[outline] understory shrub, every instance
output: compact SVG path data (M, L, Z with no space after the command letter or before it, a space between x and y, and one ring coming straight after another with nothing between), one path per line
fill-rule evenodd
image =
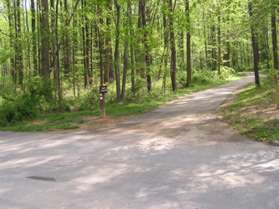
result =
M97 103L98 105L99 98L99 94L98 90L94 88L95 89L93 89L83 97L82 97L79 105L79 109L82 110L90 110L94 109L94 106L95 108Z
M4 126L16 122L21 121L25 119L31 119L36 117L40 110L47 108L49 106L46 98L46 90L42 83L40 79L36 78L26 83L26 88L24 92L17 92L12 95L10 93L5 95L5 93L1 95L3 101L0 107L0 125Z
M220 81L232 78L235 73L236 73L234 69L224 66L222 66L221 70L221 74L218 73L218 71L202 70L195 70L193 73L193 82L202 83L206 84L209 83L215 83L216 81Z

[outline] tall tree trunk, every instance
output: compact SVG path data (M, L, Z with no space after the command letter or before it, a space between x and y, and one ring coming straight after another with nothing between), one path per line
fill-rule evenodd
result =
M49 53L49 8L49 4L48 0L41 0L41 20L40 24L41 34L41 75L43 79L47 98L49 99L51 98L50 79L50 72Z
M222 58L221 43L221 9L219 4L218 7L218 18L217 16L218 20L217 37L218 42L217 46L218 44L218 73L220 76L221 72Z
M51 16L51 24L50 22L51 28L51 36L52 54L51 52L52 58L52 66L54 74L55 91L56 95L55 96L58 103L58 107L61 111L62 109L62 89L61 84L60 65L60 59L59 50L60 52L59 43L58 27L59 7L59 0L50 0Z
M59 4L57 0L50 0L50 29L51 33L50 38L50 45L51 50L50 57L50 65L51 71L55 72L54 73L55 87L56 87L55 96L57 99L57 92L56 77L56 73L55 73L57 69L56 70L57 65L56 64L57 54L56 52L58 49L56 41L56 30L58 30L57 27L56 23L57 23L56 9L56 4L60 5Z
M28 77L29 80L31 77L31 59L31 49L32 43L29 37L28 36L27 42L26 51L26 67L25 67L27 71L26 74ZM24 10L25 22L24 33L22 34L30 34L29 21L29 11L28 4L27 0L25 0L24 5Z
M72 56L72 76L73 94L76 99L77 94L78 76L76 72L76 65L77 63L76 54L78 50L78 46L77 48L78 42L78 32L75 26L76 26L78 22L76 17L77 16L73 15L72 28L72 50L71 54L72 52L71 58ZM72 3L74 7L74 2L72 2Z
M13 27L14 21L12 13L12 6L10 0L6 0L7 10L8 8L8 14L9 30L10 48L15 50L14 29ZM11 76L13 80L14 83L16 84L17 79L16 72L15 56L14 55L10 57L11 72Z
M105 36L105 54L106 58L105 65L105 82L112 82L114 79L114 72L112 50L112 45L111 28L111 17L109 14L106 18L106 24L107 30ZM110 14L112 11L112 0L108 0L107 3L107 9Z
M226 54L224 56L224 65L228 67L231 67L231 39L230 35L231 25L231 19L230 14L229 12L227 19L229 27L228 29L227 27L226 34L226 43L225 41L226 47ZM246 47L244 50L244 54L245 52ZM246 55L244 58L246 59Z
M255 82L256 86L260 86L259 68L259 50L257 34L254 21L256 21L252 18L254 18L254 11L253 4L252 0L250 0L248 4L248 8L251 21L251 37L252 41L253 57L254 66Z
M129 36L131 33L132 28L125 30L125 37L124 50L123 65L123 69L122 84L122 88L121 99L124 100L126 95L126 89L127 75L129 59L129 43L131 47L131 45ZM128 27L132 26L130 25L131 17L131 4L130 0L128 0L127 5L127 17L125 23L126 26Z
M278 48L277 30L277 14L278 10L275 4L272 9L271 19L272 33L272 39L273 53L273 57L274 75L275 84L276 94L276 101L277 107L279 110L279 80L278 82L279 76L279 65Z
M162 87L163 89L164 95L166 91L167 75L168 69L168 65L169 47L169 39L168 22L167 15L165 10L163 10L163 25L164 35L163 33L164 39L164 51L163 58L164 66L163 83ZM164 0L165 8L168 5L167 0Z
M124 100L126 95L126 82L127 78L128 64L129 55L128 52L129 43L127 39L128 37L128 35L126 35L126 38L124 46L124 55L123 68L122 85L121 99Z
M168 1L169 11L169 25L170 41L171 59L170 71L171 77L172 90L175 91L177 90L176 77L176 52L175 35L173 23L173 14L174 16L173 9L173 5L172 0L170 0Z
M30 7L31 13L31 22L32 38L32 50L33 68L33 72L35 75L38 74L38 69L37 52L37 43L36 26L36 13L35 4L34 0L31 0L31 9Z
M114 3L115 3L116 13L116 25L115 42L114 60L115 64L114 68L115 70L115 74L116 88L117 98L115 98L119 101L121 99L121 95L120 78L120 54L119 50L120 34L120 9L121 9L119 4L117 0L115 0Z
M36 13L35 4L34 0L31 0L31 9L30 7L31 13L31 22L32 38L32 47L33 69L34 74L38 74L38 68L37 51L37 44L36 27Z
M203 7L203 30L204 45L204 49L205 65L205 69L209 68L208 67L208 42L207 31L207 27L205 21L205 12Z
M64 25L63 35L63 62L64 72L67 76L70 72L70 68L71 66L70 59L70 51L71 53L70 44L71 43L70 40L69 33L70 33L68 25ZM68 0L64 0L64 16L63 18L66 22L69 17Z
M139 4L140 12L140 19L141 25L144 31L143 34L144 32L143 38L145 58L145 68L147 84L147 89L149 93L152 89L151 68L150 70L151 58L151 56L149 52L149 46L148 39L149 33L147 27L147 16L149 11L148 10L146 7L146 1L144 0L140 0Z
M217 37L216 30L216 25L213 25L211 28L211 38L212 44L211 48L212 46L212 52L211 50L212 54L211 56L212 60L211 64L212 66L212 70L217 70L217 40L215 39L217 39L216 35ZM215 24L214 22L213 24Z
M84 88L86 88L89 86L91 78L90 77L90 60L89 56L90 46L89 41L90 43L89 36L89 30L88 19L85 14L86 2L86 0L81 0L81 7L83 12L82 17L83 22L82 25L82 32L83 50L83 56L84 74Z
M127 0L127 13L128 17L129 33L130 38L129 39L130 51L131 69L131 91L133 95L134 97L136 93L135 86L135 59L134 42L134 38L135 40L134 33L134 28L132 20L132 13L131 0Z
M98 41L99 53L99 59L100 77L100 84L101 86L104 85L105 82L107 82L106 76L105 65L103 60L104 60L103 58L105 54L104 52L106 52L104 45L104 33L103 29L104 25L103 22L102 11L99 5L97 5L97 7L98 23L96 24L97 34Z
M190 11L190 4L189 0L186 0L185 3L185 9L187 20L187 32L186 36L187 44L186 42L187 56L187 86L190 86L192 81L192 73L191 52L191 28Z
M23 59L22 42L21 23L21 9L20 0L14 0L16 1L15 10L15 33L16 39L15 56L16 66L18 77L18 84L22 86L23 84L24 68L23 63Z

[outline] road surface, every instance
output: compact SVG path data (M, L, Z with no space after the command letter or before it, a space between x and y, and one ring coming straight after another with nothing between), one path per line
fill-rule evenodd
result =
M252 77L248 77L223 86L183 97L152 112L137 116L121 122L112 128L94 133L85 130L63 133L18 133L0 132L0 209L279 209L279 148L267 145L253 141L239 135L215 115L218 107L235 91L252 81Z

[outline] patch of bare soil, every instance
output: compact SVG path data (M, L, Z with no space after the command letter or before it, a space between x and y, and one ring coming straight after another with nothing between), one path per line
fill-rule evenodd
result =
M273 120L278 120L279 118L279 109L277 109L276 105L270 104L268 105L255 105L246 107L241 109L241 114L245 116L249 116L254 118L258 118L264 120L265 122Z
M30 122L33 124L31 125L44 125L45 123L45 121L41 120L34 120Z
M106 118L102 118L94 116L90 116L82 118L86 121L81 125L80 124L80 129L88 131L97 132L115 128L118 124L126 120L128 118L126 117L120 117L116 118L107 116Z
M239 115L241 118L241 116L253 118L261 119L265 122L271 121L274 120L279 120L279 109L277 109L276 105L271 103L267 104L266 103L264 104L260 104L247 106L240 109L239 111ZM224 109L232 105L237 95L243 91L244 90L238 90L228 99L222 104L221 109Z
M236 123L242 123L244 124L237 124L243 126L240 129L241 132L244 131L243 134L261 141L266 142L273 145L279 146L278 134L279 120L279 110L276 105L271 102L260 102L256 104L248 104L243 106L239 109L233 110L232 115L224 118L224 112L228 111L230 106L234 103L238 94L243 91L239 90L235 94L225 101L221 107L220 114L222 118L233 125ZM255 125L255 126L251 124L251 128L249 124L250 123L242 122L242 118L243 119L254 119L262 125Z

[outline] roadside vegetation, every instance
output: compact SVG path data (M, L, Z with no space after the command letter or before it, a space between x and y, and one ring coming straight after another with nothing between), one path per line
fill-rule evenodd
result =
M78 128L92 118L105 117L105 109L107 117L122 117L146 112L182 95L216 86L234 79L237 73L249 70L255 73L255 86L261 87L261 77L260 73L262 69L274 69L274 76L270 81L279 84L278 39L278 0L209 0L205 1L195 0L27 0L0 0L0 130L40 131ZM277 93L279 99L279 86Z
M254 139L261 141L274 143L279 143L279 109L276 109L273 83L269 81L273 78L266 78L263 82L262 86L256 89L253 84L243 90L234 97L232 101L230 101L222 108L221 113L226 121L242 134Z
M34 92L37 96L24 93L18 96L14 95L12 98L4 100L1 106L0 113L0 130L37 132L38 131L63 130L76 129L86 123L92 118L94 122L100 114L97 99L98 101L98 92L90 92L82 97L81 101L67 101L64 105L68 108L62 112L58 110L46 111L50 109L49 104L43 98L40 98L40 82L35 82L29 87L32 88L37 85L36 92ZM224 84L230 81L240 78L240 75L228 69L222 69L222 76L220 76L214 72L195 72L193 77L194 83L190 87L186 87L181 84L179 89L175 92L171 91L172 90L163 91L159 84L152 93L148 94L144 91L139 91L138 95L127 97L124 101L120 102L115 101L115 92L110 92L108 95L106 109L108 117L116 119L125 116L129 116L151 111L163 104L180 96L203 90ZM30 89L27 92L35 91Z

